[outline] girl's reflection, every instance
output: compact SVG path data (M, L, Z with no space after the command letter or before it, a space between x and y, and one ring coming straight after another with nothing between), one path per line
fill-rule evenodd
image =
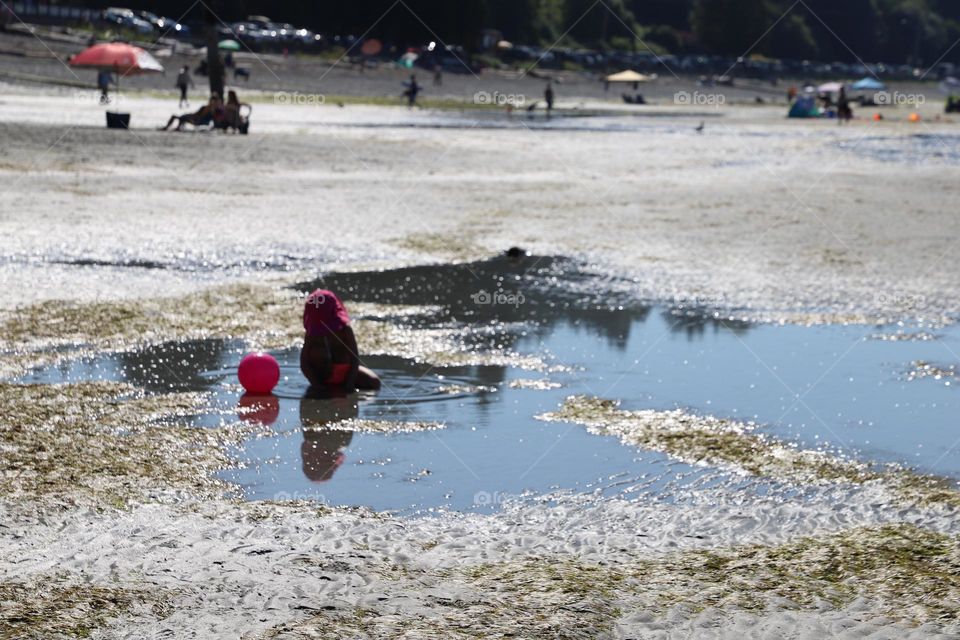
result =
M326 428L330 423L357 417L359 412L357 395L332 394L327 390L319 392L311 388L300 402L300 419L304 437L301 447L301 452L304 475L310 480L316 482L324 482L329 480L345 459L344 451L351 442L353 433L345 430Z

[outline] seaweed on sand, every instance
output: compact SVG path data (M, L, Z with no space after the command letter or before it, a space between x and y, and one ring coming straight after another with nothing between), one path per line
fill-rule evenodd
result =
M622 577L606 568L588 566L572 561L541 558L535 563L507 563L480 566L432 574L407 567L393 569L393 578L406 586L428 587L428 594L415 613L388 605L384 609L365 607L322 613L304 621L279 625L261 637L278 639L363 637L370 638L427 637L463 639L485 637L552 638L563 640L588 640L609 637L614 622L620 614L613 604L616 588Z
M0 377L15 375L30 368L97 351L129 351L147 344L203 338L243 339L256 348L280 348L297 345L302 338L303 298L293 289L253 284L236 284L216 287L184 296L89 303L51 301L25 307L7 313L0 324ZM399 316L430 315L432 308L348 302L358 342L365 353L403 357L440 366L513 364L530 368L542 367L542 360L509 353L478 353L463 343L462 332L440 328L417 328L388 321Z
M198 394L141 395L128 385L102 381L62 385L0 384L0 447L3 453L0 474L0 496L34 500L44 499L67 504L85 503L98 507L122 507L134 501L143 501L154 491L181 490L203 495L220 494L227 486L211 477L212 472L229 464L224 444L238 442L249 426L234 425L218 428L195 428L170 422L177 417L199 411L204 397Z
M909 623L937 622L955 625L960 613L960 538L903 523L870 527L860 527L825 536L807 537L778 546L753 545L705 551L686 551L660 558L643 561L629 571L634 589L639 588L661 606L682 603L697 609L711 607L763 610L772 608L815 609L825 603L834 608L841 608L860 598L870 602L876 613Z
M308 619L276 626L262 637L279 639L360 637L373 638L414 637L472 638L483 637L544 637L569 639L610 637L623 614L646 613L649 620L668 619L667 611L678 608L692 613L710 608L727 612L818 611L843 609L859 601L862 614L871 618L882 616L910 625L932 622L943 628L956 628L960 609L960 538L903 523L880 526L861 527L826 535L805 537L776 546L753 545L691 550L624 560L616 564L589 563L572 556L549 555L436 570L412 566L394 567L384 574L403 603L409 596L418 599L412 609L396 603L322 612Z
M161 592L69 583L55 575L29 584L0 581L0 640L50 640L54 638L85 638L109 620L129 611L136 606L149 606L156 618L162 618L169 614L169 605Z

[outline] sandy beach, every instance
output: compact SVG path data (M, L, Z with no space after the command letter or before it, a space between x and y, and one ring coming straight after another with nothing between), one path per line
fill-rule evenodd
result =
M367 107L257 105L253 125L262 135L250 138L152 132L172 110L169 101L130 98L134 129L128 137L100 128L102 109L96 104L78 105L67 95L38 95L20 89L4 95L4 165L9 212L2 222L9 239L2 271L7 305L54 297L64 285L80 298L129 295L145 270L120 269L104 291L95 280L64 282L90 274L50 263L84 260L118 263L133 258L162 266L148 275L185 287L202 282L204 274L266 264L256 277L287 269L477 257L517 244L536 252L584 256L637 280L637 294L655 299L699 298L708 306L742 310L748 315L826 312L853 317L940 317L958 310L953 204L958 192L950 177L954 136L951 123L859 122L842 129L832 122L800 123L783 120L783 108L734 107L709 120L705 136L694 132L699 120L671 107L664 116L627 118L631 131L556 130L528 118ZM885 160L884 147L908 148L902 161ZM42 237L23 228L40 216L46 225Z
M130 131L107 130L92 90L19 81L0 84L0 189L2 193L0 447L6 459L0 492L0 637L23 638L413 638L446 637L657 638L949 638L960 632L960 501L956 477L898 463L895 471L866 443L840 454L753 424L750 405L737 415L680 397L642 414L587 400L522 415L633 454L663 456L648 481L695 478L625 498L587 489L504 496L489 513L441 508L411 516L323 499L246 499L243 488L216 475L241 463L243 446L276 435L237 416L235 377L222 371L206 392L155 393L84 363L161 344L219 339L235 350L297 348L302 301L289 289L323 276L485 260L517 245L534 255L570 257L611 288L590 298L625 300L756 325L852 325L898 338L939 340L960 312L958 127L932 98L911 124L907 108L889 108L879 123L865 109L853 123L787 120L785 104L751 104L752 88L717 106L677 105L671 96L698 88L692 79L663 78L648 92L655 104L637 110L605 98L599 83L572 79L560 85L557 115L338 103L334 96L383 96L398 88L402 73L337 68L319 82L316 69L294 59L238 88L253 105L251 135L156 131L177 108L168 79L133 80L116 104L132 114ZM548 349L528 353L502 336L536 328L527 317L457 324L426 303L350 298L362 349L431 368L496 366L523 372L455 392L474 396L486 384L539 397L583 371ZM539 93L542 79L448 77L443 96L463 100L476 91ZM640 410L651 387L622 389L604 383L595 393ZM68 372L64 385L23 383L24 374L41 367ZM447 443L445 431L410 428L399 437ZM940 385L923 402L950 405L957 389ZM67 71L43 59L29 73L64 79ZM816 369L826 376L846 354L838 349ZM953 466L958 454L944 435L940 461ZM549 271L539 284L561 290L569 283ZM471 428L455 421L464 405L451 405L448 430ZM440 455L474 461L444 444ZM805 342L791 338L782 349L803 351ZM785 405L821 382L814 376Z

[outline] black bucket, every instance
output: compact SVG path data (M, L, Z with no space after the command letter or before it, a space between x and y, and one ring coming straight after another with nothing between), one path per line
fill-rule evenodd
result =
M108 112L106 114L106 118L107 128L114 129L129 129L130 113Z

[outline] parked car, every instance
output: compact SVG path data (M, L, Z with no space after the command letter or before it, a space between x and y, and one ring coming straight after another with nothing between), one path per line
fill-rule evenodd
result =
M310 30L303 28L301 28L296 30L294 34L296 42L302 46L313 46L319 44L323 37Z
M281 42L286 44L294 42L296 29L292 24L288 23L274 25L274 29L277 31L277 35Z
M421 48L416 64L421 67L430 70L435 69L439 66L444 72L459 73L479 73L482 69L473 62L470 56L463 47L455 45L438 46L434 42Z
M225 37L230 37L238 39L254 49L258 48L263 40L261 33L261 28L256 24L249 22L237 22L231 25L230 33Z
M261 15L248 15L246 22L251 23L255 25L259 28L264 28L272 22L268 17Z
M120 28L129 29L143 35L153 34L155 29L153 24L136 16L132 10L124 8L106 8L101 15L101 19L112 26Z
M160 28L158 24L160 20L159 16L151 12L147 11L134 11L135 16L150 23L155 29L159 30Z
M186 37L190 35L190 28L170 18L157 15L148 11L137 11L136 16L152 24L154 28L160 35Z

